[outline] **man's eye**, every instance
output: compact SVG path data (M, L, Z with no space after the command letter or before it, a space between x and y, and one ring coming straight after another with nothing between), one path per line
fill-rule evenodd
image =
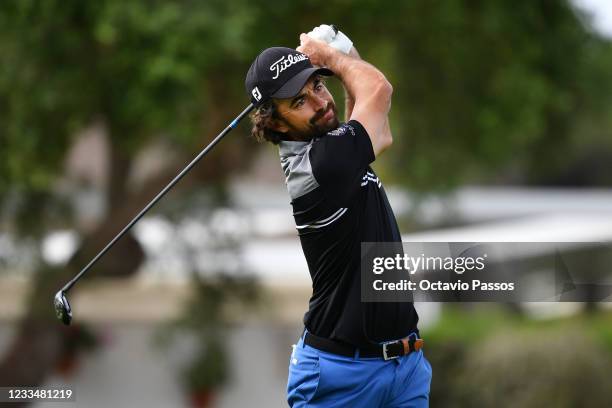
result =
M296 102L295 106L298 107L302 106L304 103L304 99L302 99L304 98L300 99Z
M318 91L323 89L323 84L321 83L317 83L315 86L315 90L317 90Z

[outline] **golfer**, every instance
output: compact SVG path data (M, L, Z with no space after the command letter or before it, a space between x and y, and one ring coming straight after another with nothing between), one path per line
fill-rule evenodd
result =
M340 407L359 408L428 407L431 367L421 351L422 342L417 329L418 316L411 302L369 303L360 301L360 242L399 242L402 238L381 181L369 165L393 144L388 115L391 106L392 86L376 67L360 59L352 43L343 33L334 31L331 26L320 26L308 34L301 34L298 49L278 47L268 48L258 55L248 71L245 86L257 110L251 115L253 137L278 145L297 230L312 279L313 292L304 319L305 328L290 357L287 396L290 407ZM346 123L340 123L334 99L325 85L325 77L332 75L340 79L346 91Z

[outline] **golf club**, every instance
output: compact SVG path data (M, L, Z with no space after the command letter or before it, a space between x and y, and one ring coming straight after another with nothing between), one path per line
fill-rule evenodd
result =
M188 172L231 130L254 108L252 102L206 147L154 198L150 201L144 209L136 216L80 271L74 278L64 285L64 287L57 292L54 298L54 306L57 318L62 321L65 325L70 325L72 318L72 309L67 299L66 294L72 287L101 257L151 208Z

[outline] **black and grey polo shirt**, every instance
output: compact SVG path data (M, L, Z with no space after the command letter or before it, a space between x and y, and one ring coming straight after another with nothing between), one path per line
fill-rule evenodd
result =
M279 146L282 166L293 209L296 226L312 279L313 292L304 319L305 328L316 335L350 343L356 346L404 337L416 329L418 317L412 303L361 303L360 298L360 252L361 242L400 242L401 238L397 223L381 182L369 165L375 160L372 144L366 131L359 122L352 120L338 128L308 142L282 141Z

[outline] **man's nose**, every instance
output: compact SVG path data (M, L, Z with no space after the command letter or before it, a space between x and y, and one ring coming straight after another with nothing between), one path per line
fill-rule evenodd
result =
M325 108L327 104L326 100L316 95L313 95L312 98L314 110L317 111L321 110Z

